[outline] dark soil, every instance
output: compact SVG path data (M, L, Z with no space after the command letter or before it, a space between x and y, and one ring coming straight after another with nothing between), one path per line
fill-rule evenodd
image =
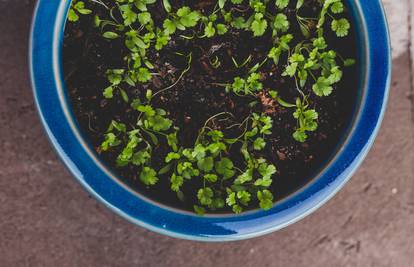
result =
M263 111L271 113L274 122L271 136L267 137L267 145L262 155L274 163L278 170L271 188L277 201L293 193L307 184L330 159L341 144L353 119L358 102L359 67L343 68L344 78L329 97L320 97L310 94L310 103L319 113L318 128L305 143L299 143L292 138L296 123L291 110L275 105L267 106L268 99L262 96L257 98L261 103L252 109L247 105L255 99L238 97L231 94L226 94L223 87L215 84L229 82L234 77L246 72L246 68L236 69L232 63L231 55L240 62L252 54L253 62L259 62L264 58L272 43L272 38L269 34L259 38L252 38L251 33L233 30L224 37L188 40L175 37L161 53L150 50L149 58L160 75L154 77L151 84L129 89L128 93L131 98L140 97L148 86L155 91L172 84L186 66L187 62L184 57L173 54L178 51L185 54L192 52L192 61L191 68L175 87L155 99L152 105L166 109L169 117L181 129L179 139L184 148L193 145L199 130L208 118L220 112L226 111L237 115L233 122L241 122L252 111L259 112ZM105 73L107 69L119 68L124 65L123 58L127 51L122 41L108 41L103 39L97 29L93 27L92 17L82 16L80 22L67 24L63 45L63 68L67 87L74 114L86 139L96 151L103 140L103 136L111 120L116 119L128 124L136 124L136 113L119 96L108 101L102 95L103 88L108 86ZM171 191L168 177L160 177L160 182L155 186L146 188L139 180L136 167L116 167L115 160L120 150L115 151L108 153L99 153L99 157L130 187L155 201L183 209L192 209L193 201L180 202L175 193ZM293 102L298 95L290 79L281 78L284 66L277 67L269 60L260 70L263 76L265 90L277 90L286 101ZM357 58L355 31L344 39L328 36L327 43L345 58ZM167 152L162 143L155 151L154 167L159 167ZM175 1L181 6L185 4L207 10L211 8L210 1L204 1L191 5L194 1ZM164 11L161 5L156 4L151 11L159 16L163 15ZM217 56L221 61L220 67L214 68L210 62ZM188 184L182 191L187 192L194 192L194 185ZM291 23L294 30L301 36L299 28L295 29L295 23ZM307 12L314 12L313 8L307 6ZM225 123L216 127L226 128ZM230 155L237 157L237 151ZM161 18L154 17L156 23ZM284 57L280 62L287 62Z

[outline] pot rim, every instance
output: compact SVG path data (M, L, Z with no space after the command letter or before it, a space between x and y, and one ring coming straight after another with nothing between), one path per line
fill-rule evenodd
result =
M360 37L360 52L365 74L364 83L361 87L364 95L348 136L334 157L312 181L297 192L277 203L269 211L257 210L243 213L239 215L218 215L201 217L193 214L169 207L149 199L127 187L103 165L81 135L68 103L62 72L61 59L61 49L67 13L71 1L62 1L38 0L33 19L29 49L30 72L36 105L47 136L60 157L75 178L96 198L112 210L133 223L158 233L180 238L201 241L227 241L245 239L263 235L283 228L307 216L325 203L342 188L360 165L370 149L378 132L384 114L389 92L391 72L391 54L389 34L384 10L380 0L364 1L347 0L355 18L353 25L360 25L357 30Z

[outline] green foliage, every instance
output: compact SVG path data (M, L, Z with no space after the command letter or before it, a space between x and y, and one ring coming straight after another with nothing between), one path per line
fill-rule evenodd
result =
M318 28L322 28L328 17L332 20L331 25L331 29L335 32L338 37L344 37L348 35L350 27L350 24L346 18L336 18L335 16L339 15L345 11L344 5L341 0L324 0L317 26Z
M276 0L275 5L276 3L276 5L279 9L283 9L287 7L289 4L289 0Z
M185 27L194 27L200 19L201 17L199 13L195 11L190 11L192 10L188 7L180 7L182 8L178 9L177 13L179 24L180 24Z
M124 124L117 119L112 121L104 134L98 151L115 153L117 167L137 170L137 178L146 186L154 186L161 178L169 179L171 190L176 193L179 200L196 199L194 210L199 215L226 207L236 213L257 206L265 210L272 208L274 198L270 189L277 174L276 166L264 157L272 146L268 139L272 135L274 114L266 114L260 108L261 96L269 97L283 109L289 109L297 123L291 134L297 142L305 142L318 127L318 113L314 103L308 99L330 96L342 78L342 68L356 64L355 59L344 59L328 46L324 31L331 30L340 38L347 36L352 28L349 21L341 15L346 11L342 0L320 0L315 10L320 9L319 17L311 17L302 10L305 0L219 0L209 15L203 10L193 10L188 6L179 7L170 0L162 0L163 14L152 14L157 0L116 0L107 5L100 0L96 0L86 6L83 1L73 1L67 20L74 22L93 12L93 5L100 5L107 10L107 15L101 10L94 15L93 22L96 29L107 43L118 42L125 45L124 64L106 70L107 83L102 94L109 101L123 100L130 107L128 116L136 116L136 123ZM242 31L247 32L254 38L272 37L273 43L260 62L254 52L239 59L237 54L226 60L221 54L208 55L208 63L217 70L229 60L233 62L238 74L219 84L225 86L227 93L247 99L252 112L241 121L237 121L236 116L227 112L218 113L206 121L193 145L183 147L179 128L175 127L168 111L157 107L153 99L174 87L193 66L192 53L186 55L179 51L174 54L187 60L187 65L173 83L163 88L151 89L156 77L164 77L156 63L149 60L166 47L173 47L177 38L188 40L207 38L218 38L222 35L237 34ZM260 70L264 64L276 64L274 74L284 76L288 83L296 85L297 97L293 104L283 100L276 90L270 90L266 78L270 74ZM186 185L190 181L198 186L194 196L189 196ZM223 120L232 125L228 128L218 126ZM235 137L230 129L238 128L241 134ZM157 155L159 146L166 146L161 155ZM298 25L301 32L292 32ZM235 147L240 155L234 155ZM153 156L159 157L153 163Z
M308 138L307 132L311 132L316 131L318 126L317 122L318 118L318 114L315 109L311 109L308 100L306 96L302 99L298 97L296 100L295 104L289 103L281 99L278 95L276 91L270 91L269 93L273 99L274 99L282 106L286 108L294 109L293 116L297 121L297 126L295 131L292 135L295 140L299 142L305 142Z
M350 28L350 24L347 19L343 18L338 20L333 20L331 26L332 30L335 31L335 32L338 37L342 37L347 36Z
M272 59L277 66L279 64L279 60L282 53L282 52L291 50L290 49L289 44L293 38L293 35L291 34L286 34L277 39L275 46L271 48L268 54L268 57Z
M224 157L215 163L215 169L218 174L222 176L224 180L231 178L235 175L234 165L230 158L226 158L228 157Z
M162 132L166 131L170 129L172 125L172 121L169 119L165 117L166 113L165 110L161 109L155 109L148 105L141 105L139 106L138 106L137 110L141 112L142 116L138 123L138 126L141 126L148 130L150 130L156 132Z
M261 78L260 74L258 73L253 72L245 79L239 77L235 77L233 83L228 85L227 86L226 91L231 91L237 95L255 95L255 93L262 90L263 89L263 85L260 80Z
M308 137L307 132L311 132L316 130L318 125L317 126L318 113L313 109L309 109L309 105L307 102L306 97L303 102L298 98L296 102L296 110L293 114L294 118L298 120L298 126L296 130L293 134L294 139L300 142L305 142Z
M205 37L210 38L215 36L216 35L223 35L227 33L228 31L228 26L225 24L218 22L219 17L215 14L214 13L208 16L203 16L202 15L201 20L204 25L204 35L201 37Z
M199 200L202 205L209 205L212 203L213 199L214 193L212 189L208 187L204 188L202 188L198 190L197 196Z
M257 194L257 198L259 199L260 207L265 210L272 208L273 204L273 197L272 193L268 190L264 190L262 191L258 191Z
M196 11L192 11L189 7L185 6L178 9L176 13L169 13L169 18L165 19L163 23L163 32L164 36L169 36L175 33L177 29L183 31L189 28L196 26L198 21L202 18L200 13Z
M68 20L72 22L77 22L79 19L79 15L87 15L92 13L92 10L89 9L85 7L85 3L82 1L78 1L74 0L72 3L71 7L68 12Z
M282 74L284 76L293 77L298 83L298 87L303 88L307 83L310 76L313 80L312 90L318 96L329 96L333 90L333 85L339 82L342 78L342 72L336 61L336 53L332 50L327 50L327 45L324 37L320 37L313 39L312 43L303 44L303 43L298 44L294 49L295 53L291 54L289 58L289 63ZM353 63L352 59L343 63L351 64Z
M274 19L273 27L275 31L274 30L274 35L276 35L278 31L279 32L286 32L289 28L289 26L290 24L286 15L282 13L280 13L276 15Z
M157 174L155 170L149 167L144 167L141 172L139 176L140 180L146 185L153 185L157 183L158 181L158 179L156 175Z
M268 24L267 20L264 19L264 15L261 13L257 13L254 15L254 19L251 25L251 29L252 31L254 36L260 36L264 34L267 28Z

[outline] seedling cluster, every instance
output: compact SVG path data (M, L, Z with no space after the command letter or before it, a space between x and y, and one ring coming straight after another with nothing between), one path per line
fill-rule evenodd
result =
M104 39L123 42L128 52L124 59L124 68L106 69L107 87L102 89L103 96L108 100L120 98L132 108L136 115L136 123L132 125L116 120L111 122L100 146L100 151L120 151L116 161L119 167L136 166L139 180L146 186L153 186L161 179L169 179L171 188L183 202L188 196L183 188L185 184L195 180L199 181L200 187L197 191L197 201L193 208L198 214L228 208L237 214L256 205L267 211L273 206L273 195L270 189L277 170L275 165L260 153L266 148L268 136L274 131L273 122L275 114L263 111L258 112L259 96L265 96L281 108L288 109L298 123L291 136L298 142L305 142L318 127L318 113L309 98L311 94L321 97L329 96L343 76L342 67L354 65L354 59L345 59L329 47L325 34L334 34L339 38L347 37L351 25L343 15L345 8L341 0L218 0L208 15L189 6L178 6L169 0L158 1L154 0L90 0L86 1L73 1L68 17L69 21L76 23L82 15L94 16L94 25ZM156 106L153 101L173 88L190 70L194 60L192 52L185 54L175 51L186 63L171 85L156 90L150 87L152 79L159 74L155 65L149 58L148 53L161 51L175 39L195 40L227 35L234 31L243 31L251 34L251 41L266 35L271 36L273 41L271 48L265 52L265 57L257 62L251 55L242 60L231 57L234 67L244 74L217 83L225 93L251 99L251 106L257 108L245 118L240 119L228 112L217 113L206 120L192 147L181 146L180 132L169 112ZM262 66L270 62L281 69L281 78L292 80L298 97L290 103L281 97L284 88L269 88L263 81ZM168 151L164 156L164 165L156 170L153 163L155 147L162 145L168 146ZM318 6L317 16L311 17L302 13L304 7L311 4ZM164 9L163 20L151 13L152 7L162 2ZM229 152L234 147L238 148L243 164L237 164ZM136 98L129 92L134 88L146 88L142 98ZM223 59L216 56L208 62L214 68L219 68ZM222 121L238 121L229 127L216 127ZM237 128L241 134L237 136L229 134L226 129ZM92 12L97 5L105 10L106 14Z

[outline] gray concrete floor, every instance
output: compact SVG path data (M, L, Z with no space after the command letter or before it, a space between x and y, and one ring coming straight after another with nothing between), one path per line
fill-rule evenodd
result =
M35 0L0 0L0 152L0 237L0 267L19 266L237 266L377 266L413 266L414 242L414 131L412 111L412 78L410 14L411 6L409 0L384 0L390 21L393 43L393 78L389 105L378 139L365 162L345 188L331 201L306 219L281 231L259 238L234 243L208 244L184 241L158 235L132 225L115 215L89 196L70 175L57 158L45 137L34 107L27 69L27 48L29 25Z

